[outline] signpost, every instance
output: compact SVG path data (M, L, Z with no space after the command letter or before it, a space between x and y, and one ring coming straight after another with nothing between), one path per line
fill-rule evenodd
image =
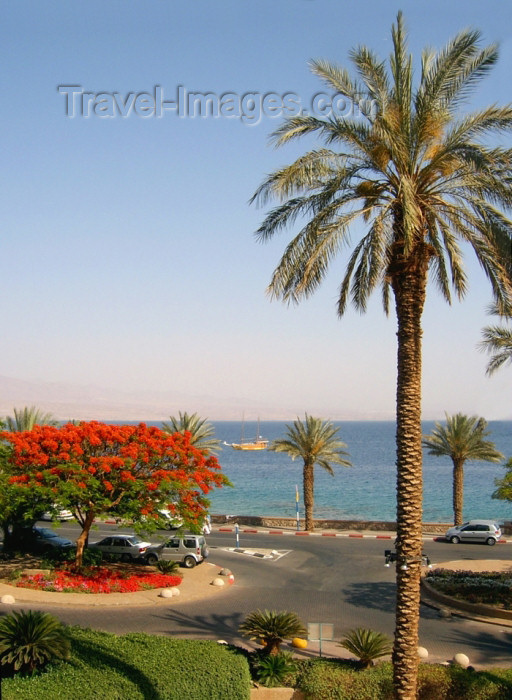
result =
M308 623L308 640L316 642L317 640L319 643L319 656L322 657L322 641L332 641L334 638L334 625L331 623Z
M299 494L298 485L296 485L296 528L298 532L300 530L299 509Z

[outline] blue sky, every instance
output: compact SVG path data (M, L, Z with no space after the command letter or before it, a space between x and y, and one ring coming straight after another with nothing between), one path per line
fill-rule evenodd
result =
M384 58L390 51L390 27L401 7L409 27L411 51L419 58L423 46L440 47L460 29L470 25L483 31L483 43L500 42L501 62L474 93L469 107L511 100L512 6L501 1L431 2L370 0L364 3L317 0L167 2L134 0L87 2L5 0L0 11L1 51L4 71L3 148L3 225L0 270L4 291L1 307L0 375L25 380L102 387L104 391L167 392L170 410L207 411L211 420L239 416L289 419L307 412L331 418L392 418L394 413L396 352L395 319L384 317L377 293L364 317L351 309L341 321L335 311L336 292L346 259L337 260L320 291L296 308L269 301L264 292L290 234L283 234L267 245L257 244L253 235L265 212L247 202L266 174L295 158L309 143L273 150L267 138L282 120L266 114L251 124L234 116L180 116L170 108L159 117L144 111L144 101L126 117L108 116L93 102L86 118L77 104L73 119L66 115L66 97L61 86L77 86L76 91L115 94L128 105L132 96L160 89L167 102L176 99L178 85L188 92L260 96L292 94L305 105L325 87L308 70L308 61L321 57L347 66L349 49L364 43ZM442 419L444 411L477 413L490 419L512 418L510 368L486 379L486 357L476 350L491 290L472 257L465 258L472 286L464 302L448 307L431 285L424 317L424 417Z

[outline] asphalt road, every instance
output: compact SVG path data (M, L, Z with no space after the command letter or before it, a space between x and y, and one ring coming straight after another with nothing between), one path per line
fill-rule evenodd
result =
M369 627L393 636L395 594L394 567L384 568L384 549L390 548L392 542L372 538L356 539L340 537L301 537L240 533L240 547L260 551L278 550L280 558L268 559L227 551L236 545L234 534L214 532L208 537L211 562L232 569L236 583L217 598L213 608L211 599L157 609L139 608L76 609L41 607L54 613L64 622L97 628L118 633L137 631L187 638L223 639L235 643L242 642L236 631L246 615L254 609L294 610L306 622L334 623L334 640L338 641L350 629L357 626ZM442 662L451 659L455 653L464 652L475 666L510 665L512 629L458 618L441 619L437 611L422 605L420 627L420 644L428 649L430 660ZM508 559L512 553L512 545L506 544L490 547L483 545L454 545L426 540L424 550L433 563L457 559ZM100 525L91 538L92 542L112 532L112 526ZM64 536L77 537L72 525L63 524L59 531ZM334 643L323 643L324 653L341 653Z

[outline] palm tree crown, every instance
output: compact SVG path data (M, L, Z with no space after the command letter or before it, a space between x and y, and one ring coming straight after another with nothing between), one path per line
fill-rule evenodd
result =
M397 380L396 403L397 483L397 559L412 563L409 567L396 567L397 587L395 642L393 653L394 685L396 697L408 700L416 696L420 569L422 542L421 322L429 276L449 302L453 289L460 298L466 293L467 280L462 263L461 244L471 247L491 284L495 300L503 310L512 304L512 283L507 265L512 231L512 223L505 213L512 206L512 149L494 145L494 138L512 128L512 106L493 106L457 117L461 104L498 60L497 46L480 47L480 32L464 29L439 52L423 51L419 79L416 84L401 12L392 28L392 51L387 65L362 45L349 54L355 68L355 78L346 69L323 60L312 61L311 68L335 92L345 97L358 111L352 116L318 117L301 115L288 119L274 132L274 142L279 146L306 135L317 134L324 143L268 176L257 190L252 200L264 204L277 199L278 205L267 214L257 232L258 239L265 242L290 225L300 224L273 274L268 290L272 297L295 303L313 293L322 282L333 259L349 245L356 221L364 228L350 255L340 285L337 306L339 316L345 312L349 301L364 312L371 293L380 286L386 313L393 293L397 322Z
M449 456L453 463L453 496L454 524L459 526L463 521L463 471L464 463L468 460L484 461L497 463L505 457L495 447L493 442L483 439L490 434L485 420L476 416L467 416L459 413L452 416L446 414L446 426L436 422L432 434L423 438L423 444L432 456Z
M14 416L9 416L5 418L6 429L11 432L21 432L33 429L37 425L47 425L56 426L60 422L50 413L45 413L34 406L28 407L27 406L22 409L13 409Z
M177 432L181 433L190 432L190 443L199 449L209 453L219 452L220 440L214 438L215 430L213 426L204 419L201 419L197 413L189 414L185 412L182 414L180 410L178 418L170 415L170 423L163 422L162 429L166 432L173 433Z
M297 457L302 458L304 463L303 476L304 503L305 509L306 530L313 530L314 476L314 465L324 468L329 474L334 475L332 464L351 466L350 462L346 459L348 453L342 449L347 445L338 438L339 429L329 421L324 421L306 414L304 423L298 419L291 426L286 424L287 432L287 438L274 440L267 449L277 452L283 452L289 455L293 460Z
M249 614L239 628L239 632L244 636L261 640L264 645L264 653L270 655L275 655L279 653L281 642L285 639L289 639L303 634L307 631L296 613L287 611L280 611L256 610Z
M512 327L494 325L485 327L482 331L482 340L479 347L491 355L486 371L489 376L493 374L504 365L508 363L512 363ZM498 316L503 320L512 320L512 311L507 312L501 312L495 304L491 309L492 314Z

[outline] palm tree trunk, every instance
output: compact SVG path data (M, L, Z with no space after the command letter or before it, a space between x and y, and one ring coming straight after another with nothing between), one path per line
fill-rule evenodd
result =
M460 525L463 521L463 480L464 476L463 469L464 461L459 459L453 459L454 468L453 469L453 501L454 525Z
M303 492L305 512L305 531L311 531L314 529L313 506L314 506L314 464L306 462L305 461L303 471Z
M394 646L392 655L395 698L402 700L413 700L416 696L418 664L418 641L422 539L422 443L421 414L421 370L422 364L421 341L422 337L421 320L425 299L428 259L420 250L415 265L406 263L393 278L392 284L394 293L398 326L396 432L397 440L397 531L396 550L397 556L396 579L397 591Z

